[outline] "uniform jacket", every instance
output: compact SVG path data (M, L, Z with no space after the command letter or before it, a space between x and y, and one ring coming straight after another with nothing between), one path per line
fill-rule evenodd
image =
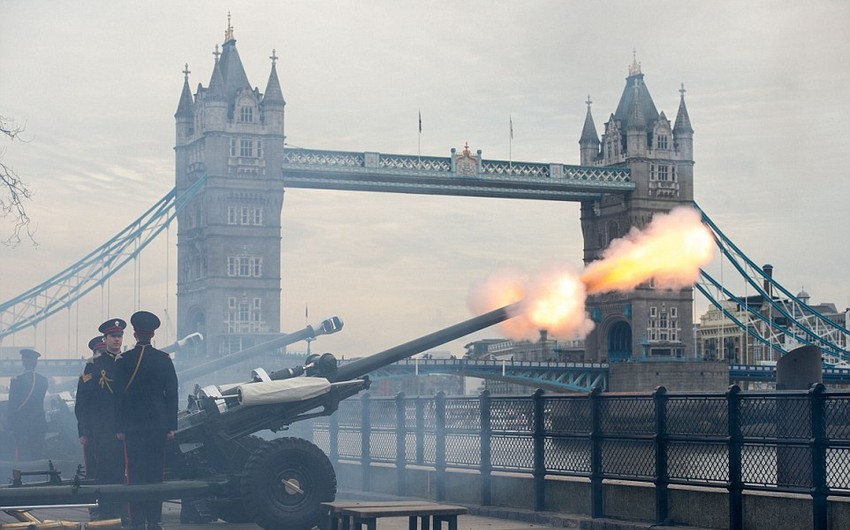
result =
M172 431L177 429L178 395L178 381L173 363L169 355L145 343L138 343L134 348L120 355L115 362L115 419L117 432L148 431Z
M33 371L27 371L10 380L9 398L7 408L7 417L10 429L14 431L20 431L32 428L43 428L46 423L44 409L44 400L48 386L48 381L46 377Z
M101 433L115 433L115 401L114 397L115 387L115 356L107 352L103 352L98 356L91 359L86 363L83 373L78 380L75 409L78 425L78 435L90 437L96 432Z

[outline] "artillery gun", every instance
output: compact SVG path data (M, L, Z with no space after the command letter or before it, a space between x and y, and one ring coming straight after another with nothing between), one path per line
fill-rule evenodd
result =
M116 501L141 498L182 499L184 503L199 503L208 508L214 516L229 522L253 522L267 530L310 530L322 520L321 503L335 500L336 476L330 460L316 445L302 438L287 436L267 441L254 435L262 430L281 431L296 422L333 414L341 401L370 387L369 372L509 319L514 305L503 307L375 354L340 365L331 353L310 355L303 366L275 371L270 374L259 368L252 372L250 381L240 384L197 387L189 398L189 407L179 413L175 443L171 444L166 467L166 481L161 484L131 485L93 485L81 480L0 487L0 506L89 503L97 501ZM294 341L339 331L344 324L336 317L286 336Z

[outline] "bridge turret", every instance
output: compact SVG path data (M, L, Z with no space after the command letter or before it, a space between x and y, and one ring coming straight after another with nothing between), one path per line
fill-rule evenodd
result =
M686 91L683 82L680 89L680 103L673 131L675 147L679 154L681 160L693 161L693 135L694 131L692 128L687 109L685 104L684 95Z
M221 64L219 57L218 47L216 44L215 58L215 63L208 88L205 92L205 96L203 100L202 126L204 130L223 130L227 120L227 99L224 86L224 78L221 69Z
M579 141L580 147L580 151L581 165L589 166L593 164L599 155L600 142L593 118L591 112L591 107L592 101L589 94L586 101L587 111L581 137Z
M177 110L175 114L176 124L176 145L185 145L194 133L194 100L189 87L188 76L190 72L187 63L183 72L184 76L184 82Z
M280 83L276 69L276 63L277 57L274 49L271 56L269 57L272 61L271 69L265 92L262 100L260 104L261 119L265 126L273 130L279 130L283 135L284 125L284 115L285 101L282 92Z

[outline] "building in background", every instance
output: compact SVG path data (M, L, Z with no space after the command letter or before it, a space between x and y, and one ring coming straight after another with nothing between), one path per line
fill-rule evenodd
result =
M276 69L276 54L271 52L271 69L264 92L250 85L237 49L232 26L228 25L222 47L215 46L215 65L207 88L200 84L194 94L190 91L188 66L184 73L184 83L176 114L176 192L182 193L199 178L206 177L206 185L178 216L177 333L181 338L197 331L204 336L203 355L217 356L241 350L266 340L280 331L281 278L281 215L283 196L284 101Z
M612 241L625 235L633 228L644 229L656 214L668 212L678 206L691 204L693 200L693 132L684 99L685 89L681 87L679 106L675 122L671 123L663 111L659 113L649 92L639 63L635 60L630 67L618 106L606 123L600 141L591 112L591 99L587 99L587 112L580 139L581 166L627 167L637 189L628 195L608 195L599 200L581 202L581 223L584 241L584 261L586 265L599 258ZM587 361L619 362L640 356L655 358L696 358L692 329L693 315L693 289L669 290L655 289L650 281L631 291L599 294L588 297L587 308L596 326L586 340Z

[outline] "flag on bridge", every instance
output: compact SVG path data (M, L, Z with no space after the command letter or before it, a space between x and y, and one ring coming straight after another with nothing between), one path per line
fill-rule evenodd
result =
M512 117L513 116L509 115L509 124L510 138L511 140L514 138L514 134L512 122Z
M421 135L422 129L422 123L421 110L419 111L418 120L418 130Z

